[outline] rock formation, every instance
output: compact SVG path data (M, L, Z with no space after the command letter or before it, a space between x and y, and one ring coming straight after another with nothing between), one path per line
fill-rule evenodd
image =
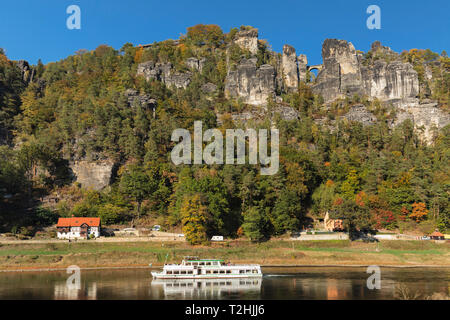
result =
M381 60L377 60L372 66L361 68L363 77L363 92L371 98L377 98L383 101L389 101L393 102L411 99L417 97L419 93L419 85L418 74L413 68L411 64L398 61L391 62L389 64Z
M19 69L20 69L22 76L23 81L27 84L33 81L34 76L35 72L34 68L31 68L28 62L24 60L18 60L16 64Z
M186 66L190 69L196 71L202 72L203 67L206 61L206 58L198 59L194 57L191 57L186 60Z
M299 79L299 71L296 53L295 49L289 45L284 45L283 47L282 62L281 66L284 83L285 86L288 91L292 91L298 89Z
M317 77L316 84L313 88L313 91L322 95L325 101L330 101L345 95L364 94L361 72L357 54L353 45L344 40L330 39L326 39L322 46L323 68L319 73Z
M399 61L395 61L388 63L383 60L377 60L368 66L363 66L362 61L362 56L357 53L353 45L345 40L327 39L324 43L322 48L323 64L323 69L319 72L316 83L313 87L313 91L322 95L327 102L328 102L340 97L351 96L357 94L361 96L366 95L370 98L377 98L383 101L387 101L396 102L416 97L419 92L419 84L417 72L413 68L411 64ZM376 43L372 46L372 50L382 50L394 54L388 47L382 47L380 43Z
M174 70L172 65L170 62L166 63L156 63L156 64L152 61L148 61L138 65L137 74L138 76L141 75L145 77L147 81L152 80L156 80L161 81L169 87L173 87L186 89L189 84L191 80L191 73L182 73Z
M234 42L242 48L250 51L252 55L256 55L258 51L258 29L250 27L245 27L244 29L239 31L236 35L234 39Z
M132 89L129 89L125 90L124 94L127 98L129 106L133 106L135 102L137 103L145 109L155 109L156 107L157 101L147 94L140 95L137 90Z
M111 180L114 164L110 161L101 161L91 162L83 160L79 161L74 161L70 166L76 178L76 182L80 183L83 188L96 190L100 190L104 188L109 185Z
M228 98L241 98L244 103L255 105L262 105L266 104L269 97L274 97L275 93L275 69L272 65L265 64L257 68L256 64L257 60L255 57L250 59L242 59L236 70L232 71L230 70L225 80L225 96Z
M420 104L416 101L406 105L398 105L397 117L392 126L395 126L408 119L412 121L420 138L427 143L431 143L435 137L436 130L443 128L450 123L450 114L447 113L440 110L435 102L430 103Z
M300 54L297 59L299 76L299 80L305 82L306 82L307 78L307 65L308 63L307 56L303 54Z
M370 112L367 109L363 104L352 106L348 113L342 117L349 121L353 121L361 123L364 126L373 124L377 120L375 116Z

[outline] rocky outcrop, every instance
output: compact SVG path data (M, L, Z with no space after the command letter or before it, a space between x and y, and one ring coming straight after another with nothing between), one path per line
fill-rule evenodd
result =
M19 60L16 64L19 69L20 69L22 76L22 80L27 84L33 81L35 70L32 68L30 66L27 61L23 60Z
M217 88L218 87L214 84L210 82L206 83L207 84L202 85L201 89L203 93L207 94L211 94L215 92L216 92Z
M289 121L296 120L300 119L300 113L293 108L285 105L276 105L270 112L265 108L260 108L254 109L237 114L232 114L232 120L235 122L245 123L251 120L264 121L269 117L271 119L278 117L283 120Z
M83 188L97 190L101 190L110 184L112 176L114 164L110 161L99 161L93 162L83 160L79 161L75 161L71 163L70 167L74 174L76 182L80 183Z
M125 90L124 94L127 98L128 104L131 108L136 103L137 103L142 107L145 109L155 109L156 107L157 101L147 94L139 94L137 90L132 89L129 89Z
M246 27L242 30L241 30L235 35L234 42L238 45L243 49L248 50L252 53L250 54L256 55L258 51L258 29L250 27Z
M242 59L235 71L230 70L225 80L225 96L228 98L241 98L244 103L255 105L265 105L268 98L273 98L275 94L275 69L272 65L265 64L257 68L256 64L257 60L256 58Z
M382 60L378 60L371 66L362 68L363 84L364 92L371 98L377 98L383 101L388 101L393 102L411 99L416 97L419 93L419 85L418 74L413 68L411 64L398 61L391 62L389 64Z
M417 97L419 90L419 84L417 72L413 68L411 64L398 61L394 61L389 63L384 60L377 60L367 66L363 66L362 61L362 55L358 54L352 44L344 40L330 39L326 39L322 47L323 65L323 69L319 72L316 83L313 87L314 92L322 95L327 102L341 97L350 96L357 94L361 96L366 95L370 98L377 98L383 101L395 102ZM371 49L377 52L381 50L385 52L388 56L395 57L395 54L387 47L383 47L380 43L375 43Z
M416 101L413 101L408 104L402 104L398 105L396 121L394 121L393 126L396 126L408 119L412 121L420 138L426 143L430 143L434 140L436 131L450 124L450 114L439 109L437 103L431 102L433 103L420 104Z
M319 73L317 77L316 84L313 88L313 91L322 95L325 101L331 101L345 95L364 94L361 72L357 54L353 45L344 40L330 39L326 39L322 46L323 68Z
M191 57L186 60L186 66L190 69L194 71L197 71L202 72L206 60L205 58L199 59L198 59L194 57Z
M364 126L368 125L372 125L377 120L375 116L370 112L369 112L365 106L361 104L362 105L358 105L352 106L348 113L342 117L349 121L353 121L361 123Z
M300 54L297 59L299 76L299 80L305 82L306 82L307 78L307 69L308 71L307 65L308 63L307 56L303 54Z
M282 61L281 66L283 78L284 85L287 91L292 91L297 90L299 82L299 71L297 58L295 49L289 45L284 45L283 48Z
M173 66L170 62L166 63L155 63L151 61L138 64L137 75L141 75L145 77L147 81L154 80L162 81L164 83L169 87L181 88L186 89L189 84L191 80L191 73L182 73L177 71L173 69Z

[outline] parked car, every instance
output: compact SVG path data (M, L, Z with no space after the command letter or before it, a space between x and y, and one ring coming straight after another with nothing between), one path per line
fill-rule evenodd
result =
M296 238L300 237L301 233L296 231L295 232L291 232L291 236L292 238Z
M361 233L360 238L363 242L379 242L379 240L371 235L366 234L362 234Z
M423 236L422 235L421 240L431 240L431 238L427 236Z
M161 230L161 226L159 225L155 225L152 227L152 231L160 231Z
M222 241L224 240L223 236L213 236L211 239L211 241Z

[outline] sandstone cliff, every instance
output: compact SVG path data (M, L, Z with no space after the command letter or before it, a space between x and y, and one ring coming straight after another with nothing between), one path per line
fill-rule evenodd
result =
M82 161L74 161L70 166L70 167L74 174L76 182L80 183L83 188L96 190L100 190L104 188L110 184L114 165L113 162L105 160L106 161L97 161L93 162L81 160Z
M261 65L258 69L256 65L257 61L256 57L248 59L242 59L236 70L232 71L230 69L225 81L225 96L228 98L241 98L244 103L255 105L261 105L266 104L268 98L273 98L275 95L275 68L271 65L266 64Z

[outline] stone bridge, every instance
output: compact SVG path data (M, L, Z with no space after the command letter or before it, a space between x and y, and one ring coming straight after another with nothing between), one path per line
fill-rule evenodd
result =
M307 66L307 70L308 72L314 70L316 70L321 71L323 67L323 65L321 64L319 65L315 65Z

